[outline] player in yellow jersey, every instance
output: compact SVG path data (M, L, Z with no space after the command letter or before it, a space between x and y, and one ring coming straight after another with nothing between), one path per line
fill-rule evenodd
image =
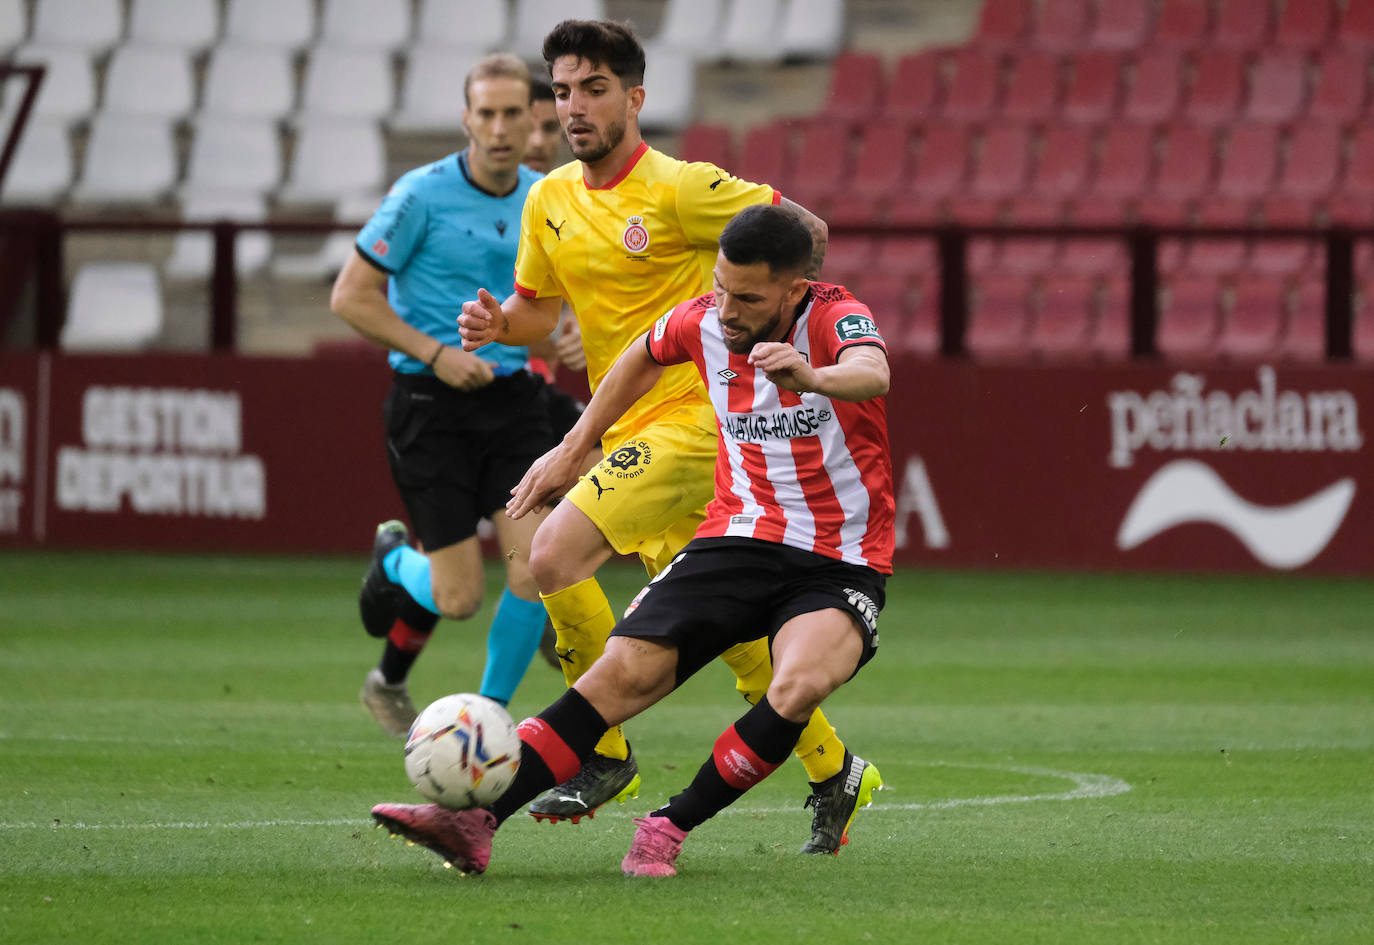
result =
M681 162L646 146L636 120L644 99L644 49L627 26L609 21L565 21L554 28L543 43L561 121L576 161L556 169L533 187L524 207L514 293L502 303L485 291L464 306L459 323L468 350L495 340L514 345L549 335L565 299L577 317L593 391L621 353L680 300L710 292L720 230L740 209L760 203L780 203L793 209L812 232L816 247L809 275L816 276L825 250L825 223L765 185L746 182L711 164ZM692 537L713 494L716 435L715 414L692 364L668 368L654 389L610 428L602 441L604 459L580 479L537 531L529 563L558 636L558 652L570 686L600 655L616 619L594 573L616 553L638 553L651 576L660 573ZM858 806L866 805L882 782L876 767L849 753L818 709L795 747L813 785L806 804L815 808L811 835L801 852L837 853ZM529 811L538 819L577 821L611 799L637 795L639 772L622 731L616 726L598 743L596 756L572 779L536 799ZM733 648L722 657L737 677L737 687L752 704L765 693L772 675L766 639Z

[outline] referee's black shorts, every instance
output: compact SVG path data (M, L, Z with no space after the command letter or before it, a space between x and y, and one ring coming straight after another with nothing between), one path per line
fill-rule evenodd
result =
M395 374L384 405L387 454L394 480L415 534L426 550L437 550L474 536L479 521L504 507L513 489L534 461L558 443L550 416L548 385L539 377L524 371L496 378L492 383L474 391L460 391L429 375Z
M637 596L613 631L613 635L652 639L672 645L678 650L676 681L678 685L731 646L764 637L770 640L787 621L802 614L833 608L849 612L863 636L864 648L854 672L874 656L878 645L877 616L885 602L885 576L874 569L833 559L801 549L752 538L696 538Z

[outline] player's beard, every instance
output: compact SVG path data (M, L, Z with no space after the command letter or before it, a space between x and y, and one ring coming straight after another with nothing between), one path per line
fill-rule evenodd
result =
M625 136L627 124L622 122L613 122L608 125L604 134L598 137L595 143L584 145L581 150L573 141L572 136L567 136L574 157L585 163L593 164L604 158L615 150L623 140Z
M772 319L757 331L746 334L734 341L723 339L728 350L733 354L746 355L751 352L754 346L760 342L769 340L776 331L781 321L783 311L781 307Z

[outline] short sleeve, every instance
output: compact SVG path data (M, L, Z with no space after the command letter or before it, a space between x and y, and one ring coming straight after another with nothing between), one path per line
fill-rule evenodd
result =
M427 230L428 209L409 175L396 183L368 222L359 233L356 244L358 249L377 267L389 273L399 272L422 244Z
M781 194L768 185L752 183L734 176L710 163L687 163L679 179L677 194L677 210L679 221L690 243L699 246L715 246L722 229L735 215L748 206L780 202Z
M515 269L515 292L528 298L560 296L563 292L554 278L550 259L542 244L537 227L543 223L544 212L538 197L543 188L541 182L536 182L526 200L522 211L521 230Z
M684 336L683 327L687 319L686 314L692 307L692 301L679 304L656 320L647 336L647 345L650 356L659 364L667 366L686 362L691 359L691 354L683 343Z
M886 344L869 309L862 303L851 298L828 304L825 310L824 317L818 320L819 336L813 335L813 363L822 363L814 358L815 346L819 343L824 351L825 363L836 363L841 352L846 349L858 345L875 345L886 352Z

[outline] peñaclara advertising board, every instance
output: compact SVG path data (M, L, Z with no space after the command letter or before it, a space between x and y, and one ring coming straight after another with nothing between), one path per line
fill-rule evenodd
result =
M1374 407L1374 373L1361 366L1268 364L1179 368L1167 365L983 365L897 355L888 410L896 485L899 564L951 567L1312 572L1374 575L1374 461L1365 425ZM50 354L0 354L0 547L24 546L365 553L376 521L404 515L386 472L380 409L389 378L383 359L286 359L188 355L99 357Z

